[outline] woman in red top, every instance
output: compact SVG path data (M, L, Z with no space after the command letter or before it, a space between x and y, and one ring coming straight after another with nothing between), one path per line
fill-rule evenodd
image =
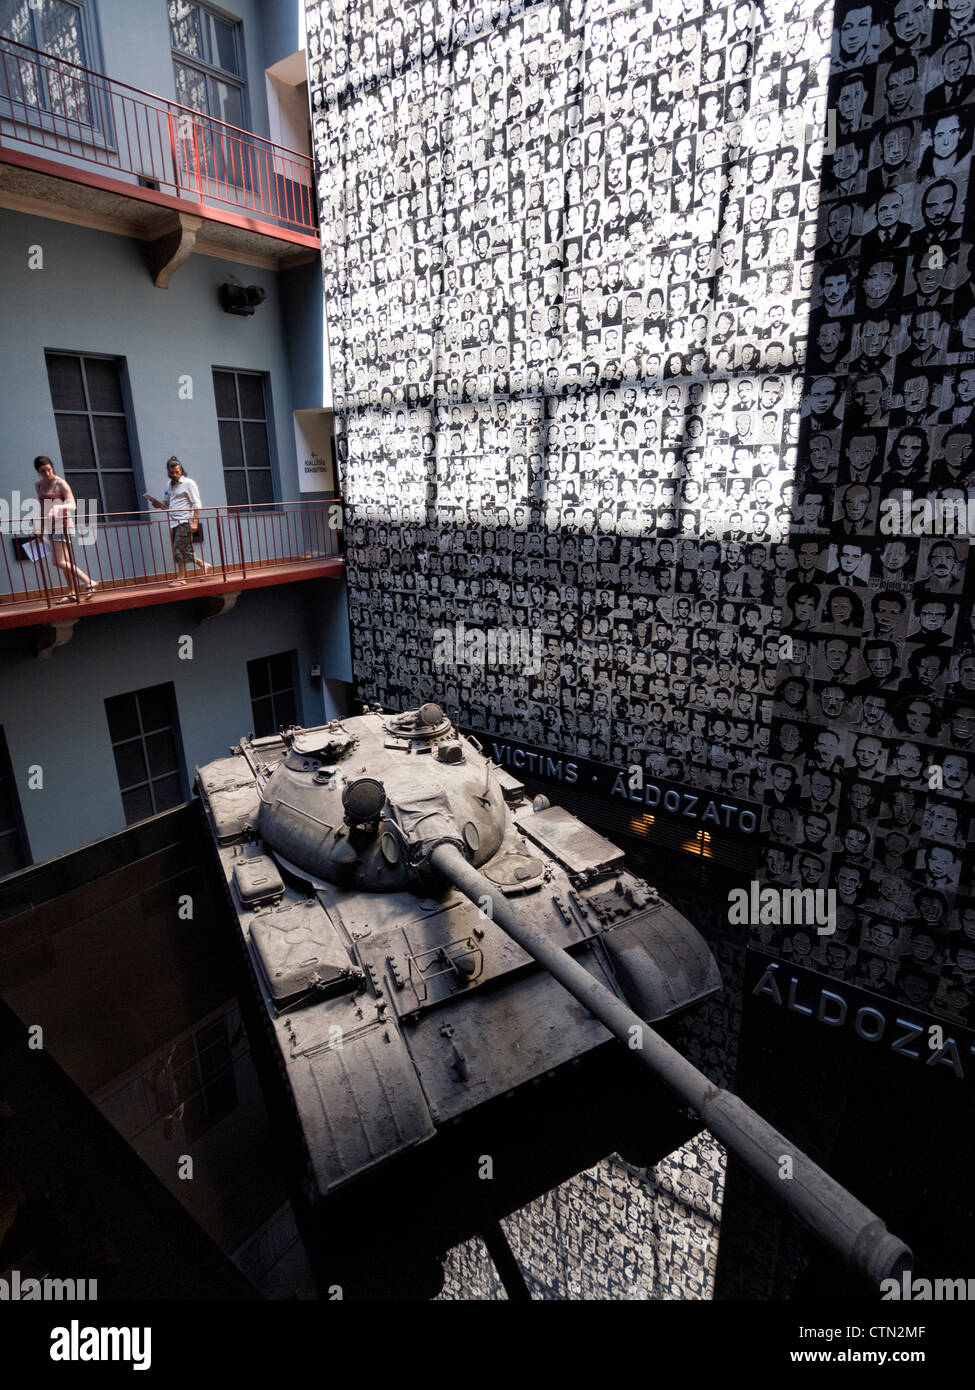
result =
M99 585L74 563L68 538L72 534L76 503L71 489L65 480L56 475L51 460L46 456L38 456L33 463L39 477L35 486L42 511L44 532L51 535L52 557L55 567L65 572L71 586L68 594L57 600L58 604L75 603L81 598L91 598Z

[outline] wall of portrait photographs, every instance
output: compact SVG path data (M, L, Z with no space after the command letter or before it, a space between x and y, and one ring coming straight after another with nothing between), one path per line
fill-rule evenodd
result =
M975 492L975 297L968 188L975 92L975 4L959 0L935 8L917 0L871 5L848 0L836 10L829 100L836 150L824 161L820 234L815 272L784 632L792 639L791 659L780 662L766 800L769 835L768 882L835 887L840 909L834 936L795 932L786 946L793 959L961 1024L971 1025L975 958L971 795L975 782L975 602L966 535L951 532Z
M397 709L431 698L458 709L464 725L766 805L768 883L836 888L841 906L835 935L758 928L757 945L965 1023L975 949L966 798L975 777L975 621L965 585L967 543L881 533L882 502L935 487L967 496L975 388L975 300L970 287L965 210L975 66L970 0L936 11L915 0L877 9L809 0L655 0L514 4L311 0L308 49L346 535L355 674L360 697ZM470 630L531 634L530 662L469 662L461 641Z
M747 0L710 10L681 4L455 7L311 6L309 44L336 400L345 412L341 440L356 673L362 695L392 706L436 694L474 726L715 789L756 794L771 728L778 627L786 594L802 375L818 203L829 64L829 5L754 6ZM537 670L436 664L433 632L456 623L539 634Z

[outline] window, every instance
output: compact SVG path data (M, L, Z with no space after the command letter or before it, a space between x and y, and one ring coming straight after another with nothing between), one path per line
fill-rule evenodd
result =
M106 699L105 705L126 822L130 824L180 804L185 798L179 733L173 686L169 683Z
M273 492L267 417L265 382L263 374L214 369L213 376L225 486L228 505L261 504L273 501Z
M238 1010L233 1006L172 1043L167 1052L158 1056L150 1066L112 1090L103 1091L94 1099L104 1114L130 1143L161 1118L167 1139L172 1137L179 1121L186 1139L195 1139L236 1107L238 1100L235 1082L232 1029L239 1038L241 1026Z
M45 353L52 400L55 413L63 474L78 499L87 498L93 507L105 513L137 510L137 499L122 378L122 361L112 358L49 352Z
M227 1015L223 1015L197 1029L188 1037L175 1044L166 1064L172 1095L179 1103L186 1138L191 1141L197 1139L209 1128L235 1108L238 1101Z
M259 737L275 734L281 727L299 723L296 687L297 651L290 651L248 661L247 667L255 735Z
M0 878L16 871L31 863L31 858L21 816L20 808L3 729L0 727Z
M82 6L72 0L45 0L43 5L32 4L27 0L0 0L0 35L81 66L86 66L86 51L83 36L83 21Z
M183 0L170 0L169 15L177 96L180 102L196 111L240 127L245 126L242 25L201 5Z
M0 63L0 96L8 97L27 108L92 125L92 92L83 75L49 62L39 61L12 48L3 47L4 61ZM84 33L85 21L83 5L72 0L45 0L42 6L25 0L0 0L0 36L42 51L56 59L84 67L90 67Z

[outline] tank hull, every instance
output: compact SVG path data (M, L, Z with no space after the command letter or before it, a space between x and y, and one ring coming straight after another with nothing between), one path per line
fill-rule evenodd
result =
M198 769L198 785L249 974L254 1020L261 1022L266 1090L279 1130L288 1134L299 1213L323 1290L337 1283L364 1297L403 1296L403 1272L413 1268L413 1288L448 1248L616 1149L654 1162L696 1130L674 1098L628 1058L601 1023L491 920L493 900L503 900L648 1022L665 1024L721 987L713 958L694 928L625 867L621 851L559 808L530 802L521 787L448 726L433 737L410 735L408 752L390 738L388 717L372 714L316 730L287 731L280 739L244 739L230 757ZM429 868L433 847L455 844L484 876L491 892L474 903ZM376 1267L374 1240L391 1254ZM344 747L337 759L329 758L329 737Z

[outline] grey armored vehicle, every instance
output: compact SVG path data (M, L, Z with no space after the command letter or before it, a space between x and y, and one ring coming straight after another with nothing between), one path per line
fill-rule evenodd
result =
M622 851L489 761L434 703L398 715L379 711L265 738L244 738L231 755L198 769L198 784L256 991L267 1041L269 1105L292 1135L296 1207L323 1292L340 1286L344 1296L422 1296L436 1290L442 1253L459 1240L481 1233L499 1263L497 1219L614 1149L652 1163L696 1132L685 1105L778 1189L840 1254L877 1282L910 1256L874 1217L732 1095L717 1089L647 1024L662 1026L722 987L713 956L693 926L625 867ZM777 1182L782 1153L797 1155L797 1182Z

